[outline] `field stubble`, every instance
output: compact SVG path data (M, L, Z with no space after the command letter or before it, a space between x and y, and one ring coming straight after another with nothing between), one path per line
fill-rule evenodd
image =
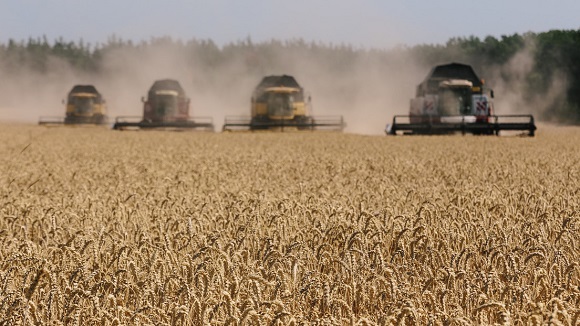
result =
M0 140L0 324L120 325L125 324L196 325L250 324L277 325L307 324L342 325L438 324L445 325L498 324L578 324L580 320L580 149L580 129L545 127L533 138L507 137L378 137L329 133L261 133L225 134L150 132L118 132L97 128L43 128L32 126L1 126Z

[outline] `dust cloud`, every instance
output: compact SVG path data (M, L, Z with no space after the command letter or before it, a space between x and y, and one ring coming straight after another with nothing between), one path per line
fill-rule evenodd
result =
M71 89L73 81L85 79L83 77L76 74L67 63L56 58L50 58L47 63L50 68L44 74L40 74L26 67L18 67L18 69L0 70L0 76L2 76L2 82L0 88L0 120L6 122L34 122L38 120L39 116L59 116L64 115L64 106L62 102L66 97L66 93Z
M264 75L292 74L312 98L313 115L342 115L347 125L345 132L364 134L383 134L385 126L395 114L408 114L409 101L414 95L416 86L425 78L432 66L417 63L406 49L391 49L385 57L385 51L337 49L351 55L334 56L332 48L316 52L305 46L270 46L266 44L252 45L246 52L213 61L202 51L185 51L188 47L179 42L163 39L143 45L110 49L103 54L98 75L75 71L68 63L56 58L50 59L44 72L40 73L27 69L2 69L2 58L0 58L0 74L5 82L0 85L0 121L36 123L41 116L64 116L65 107L62 102L74 84L94 84L106 99L111 122L117 116L142 116L142 99L155 80L169 78L179 80L191 102L191 116L212 117L217 131L221 129L225 115L250 115L250 94ZM532 67L532 47L514 57L508 64L478 73L487 78L496 93L496 113L531 113L522 100L526 75ZM558 98L563 85L554 85L553 98Z
M495 96L494 103L495 109L495 113L499 115L506 114L533 114L536 119L540 118L545 115L547 108L558 102L566 98L565 94L568 88L568 81L564 73L555 71L550 83L550 87L541 94L537 94L533 98L529 98L528 83L528 79L531 74L534 67L534 54L536 50L535 45L532 41L528 41L525 45L523 49L516 53L506 64L499 66L489 67L486 72L489 79L489 86L494 90Z

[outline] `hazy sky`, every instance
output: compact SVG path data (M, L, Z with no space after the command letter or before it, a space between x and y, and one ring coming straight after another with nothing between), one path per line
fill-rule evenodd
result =
M432 1L422 0L333 0L260 1L254 0L103 0L0 0L0 42L4 43L9 39L21 40L45 36L51 41L61 36L68 41L83 40L90 43L105 42L112 35L136 41L146 40L154 36L170 36L175 39L188 40L193 38L213 40L220 45L248 38L256 42L274 39L284 40L300 38L310 41L339 44L344 43L359 47L389 48L399 44L444 43L451 37L474 35L480 37L491 35L496 37L529 31L540 32L552 29L580 29L580 0L534 0L522 1L499 0L483 1L447 0Z

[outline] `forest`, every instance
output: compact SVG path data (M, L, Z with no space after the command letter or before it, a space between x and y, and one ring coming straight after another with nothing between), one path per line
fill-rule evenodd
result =
M424 67L450 62L460 62L472 65L478 71L488 72L485 77L503 85L504 91L514 91L518 97L518 106L531 107L540 103L542 107L532 112L543 121L571 124L580 124L580 30L553 30L548 32L505 35L498 38L491 36L481 38L472 36L451 38L444 44L401 45L390 49L368 49L345 44L328 44L320 42L309 42L299 39L283 41L277 40L254 42L249 38L220 46L209 40L194 39L186 41L173 39L169 37L157 37L137 42L123 39L113 35L105 43L91 44L82 40L72 41L62 39L50 40L46 37L30 38L26 40L11 40L0 45L0 72L4 77L22 71L30 71L41 75L48 72L56 60L71 70L81 74L105 75L111 68L105 60L113 53L124 52L128 57L137 56L144 51L155 49L164 49L179 53L197 67L198 75L205 85L211 84L212 72L231 66L235 63L237 67L236 74L262 75L283 62L307 59L321 69L327 71L339 71L347 79L351 68L362 62L369 62L377 66L377 71L388 74L389 68L402 61Z

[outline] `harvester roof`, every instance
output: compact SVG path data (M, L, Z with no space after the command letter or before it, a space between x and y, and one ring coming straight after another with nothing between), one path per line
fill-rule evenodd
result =
M471 66L459 63L449 63L451 64L439 65L433 68L422 83L418 87L418 93L435 93L441 81L448 80L466 80L472 83L472 86L481 88L483 84L482 80L477 75Z
M75 93L88 93L98 95L99 93L93 85L76 85L71 89L70 94Z
M160 91L173 91L177 92L180 96L185 96L185 93L179 82L175 80L171 79L165 79L161 80L158 80L154 82L149 91L150 93Z
M257 101L261 102L266 101L266 96L267 92L271 91L286 92L294 92L298 89L297 100L302 101L304 96L303 90L294 77L289 75L271 75L263 78L254 91L253 96Z
M102 95L101 95L93 85L75 85L68 94L68 101L70 102L73 97L93 97L97 99L98 103L100 103L103 99Z
M426 79L461 79L470 81L475 86L482 86L482 82L477 75L471 66L463 64L457 63L452 63L444 65L440 65L433 68L430 74Z
M270 76L265 76L257 87L258 88L281 87L287 87L300 88L300 86L293 76L285 75L274 75Z

